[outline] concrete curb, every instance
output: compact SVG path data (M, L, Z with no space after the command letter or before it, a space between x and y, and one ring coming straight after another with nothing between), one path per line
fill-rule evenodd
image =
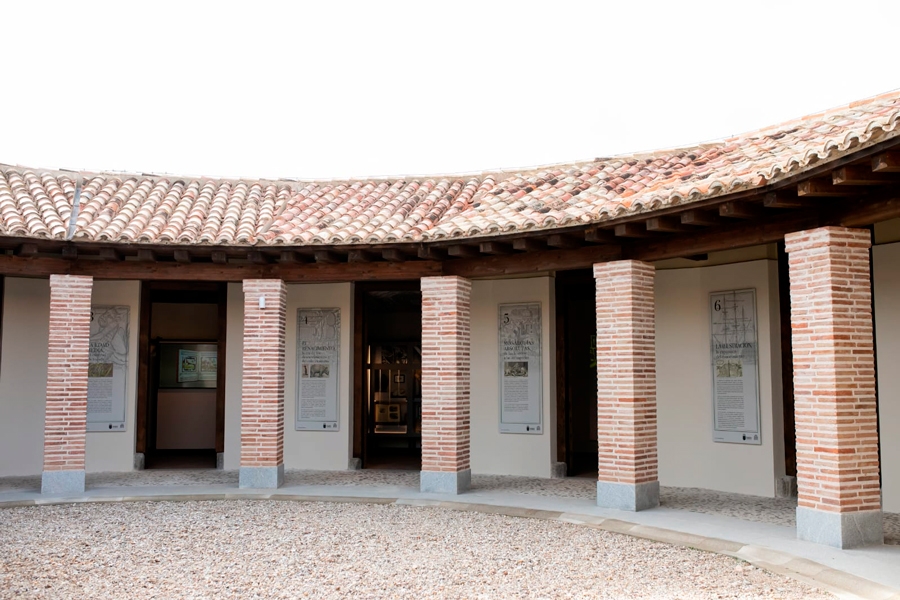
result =
M418 507L433 507L464 512L473 512L562 522L630 536L719 554L742 560L762 569L817 587L843 598L856 598L866 600L900 600L899 590L781 551L752 544L747 544L579 513L524 508L520 507L441 500L389 497L302 495L282 493L227 492L220 493L58 497L8 501L0 501L0 509L6 508L98 503L233 500L272 500L279 501L390 504Z

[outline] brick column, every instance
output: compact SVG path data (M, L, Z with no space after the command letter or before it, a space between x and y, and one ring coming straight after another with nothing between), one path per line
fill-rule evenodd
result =
M868 231L835 227L827 227L790 234L785 237L789 263L799 505L797 511L797 534L800 539L846 548L884 542L880 494L869 257L870 235Z
M88 276L51 275L48 360L44 432L44 447L41 493L83 493L85 488L85 449L92 277Z
M422 458L421 491L456 494L466 491L470 485L470 310L471 282L463 277L425 277L421 280L422 300Z
M245 296L242 367L241 429L241 453L239 483L240 488L278 488L283 482L285 337L286 313L286 287L281 279L255 279L242 282Z
M659 486L657 476L657 431L655 353L654 268L646 263L630 260L594 264L596 291L598 406L598 466L597 505L604 507L635 511L657 507L659 502Z

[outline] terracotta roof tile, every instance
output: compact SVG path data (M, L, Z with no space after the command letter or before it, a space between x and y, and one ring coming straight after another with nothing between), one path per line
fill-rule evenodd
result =
M84 177L73 240L160 244L275 245L370 244L437 240L587 224L763 186L864 147L900 135L900 91L705 145L511 172L470 175L314 182L239 180L116 174L80 174L0 165L0 236L65 239L72 216L77 178Z

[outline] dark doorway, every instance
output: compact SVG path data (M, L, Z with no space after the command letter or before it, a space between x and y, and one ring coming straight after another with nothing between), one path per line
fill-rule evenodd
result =
M568 476L597 476L597 400L595 282L590 270L558 272L556 276L558 400L558 452L559 460L566 463Z
M219 284L189 284L170 282L143 282L142 295L140 344L141 352L138 411L138 452L144 452L146 469L216 468L219 454L224 451L224 380L226 287Z
M404 469L417 470L421 467L421 296L417 282L386 284L357 284L355 301L356 331L355 415L354 456L361 458L364 468Z

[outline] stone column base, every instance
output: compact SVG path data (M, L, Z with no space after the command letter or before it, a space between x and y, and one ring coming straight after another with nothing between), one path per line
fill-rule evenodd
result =
M85 470L63 470L61 471L42 471L41 494L83 494L85 490Z
M239 487L244 488L267 489L277 489L283 484L284 478L284 464L273 467L247 467L241 466L239 470Z
M567 464L564 462L552 462L551 465L551 475L550 475L552 479L563 479L567 477Z
M361 458L355 457L351 457L348 462L348 470L362 470L362 463Z
M881 510L846 513L832 513L798 506L796 515L797 527L797 538L802 540L831 546L843 549L883 544L883 516Z
M145 453L135 453L133 461L133 469L137 471L144 470L145 468Z
M457 472L447 472L421 471L420 476L420 491L424 493L459 494L469 490L471 485L471 469L467 469Z
M225 457L224 452L219 452L216 456L216 469L219 470L223 470L224 468Z
M797 497L798 493L797 486L796 477L792 476L786 476L776 479L775 492L775 498L784 498Z
M628 484L597 481L597 505L600 507L631 511L638 511L650 509L659 506L659 485L658 481L639 484Z

